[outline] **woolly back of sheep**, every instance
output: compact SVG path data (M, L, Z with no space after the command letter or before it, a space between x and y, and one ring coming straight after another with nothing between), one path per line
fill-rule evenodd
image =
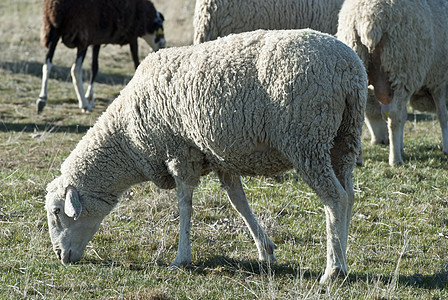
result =
M194 43L196 44L225 36L232 33L238 33L262 29L295 29L308 28L332 34L336 33L337 28L338 12L344 0L228 0L197 0L195 9L194 22Z
M260 31L223 38L215 43L163 50L148 56L139 68L134 78L123 92L120 101L133 101L126 106L133 109L139 108L138 113L126 109L125 118L134 115L129 123L153 124L157 120L157 127L172 131L205 153L208 159L222 168L230 168L241 174L271 174L285 169L285 163L277 168L260 165L258 169L245 161L259 143L267 143L269 147L283 147L287 144L294 144L306 147L308 139L320 139L328 154L349 100L352 104L362 100L366 85L365 72L359 59L352 50L330 36L316 34L311 31L290 31ZM295 141L286 141L282 134L288 133L297 129ZM362 122L363 106L356 107L357 122ZM277 153L270 153L272 161L286 160ZM139 142L144 146L148 142L143 139ZM166 152L164 145L159 151ZM262 162L269 165L269 159ZM167 137L161 137L165 142Z
M347 0L340 11L337 37L356 51L367 67L369 60L369 56L382 40L381 64L384 71L388 74L392 88L396 91L416 91L423 85L430 68L438 68L441 62L444 66L446 62L439 61L437 52L446 49L448 35L445 30L448 25L447 1L381 0ZM440 79L434 80L439 82L445 80L443 74L438 73ZM432 62L437 57L438 63Z

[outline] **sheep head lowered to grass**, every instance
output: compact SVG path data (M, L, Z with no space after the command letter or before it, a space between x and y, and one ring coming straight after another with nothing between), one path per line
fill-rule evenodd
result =
M327 267L321 281L326 282L333 276L346 273L346 252L348 232L354 198L352 174L361 145L361 135L367 92L367 76L359 57L348 47L329 35L310 30L265 31L261 30L226 37L199 45L161 50L148 56L138 69L132 80L83 138L62 165L61 175L48 185L46 203L48 221L53 248L62 262L75 262L80 259L88 242L97 230L102 220L116 204L120 195L133 184L150 180L161 188L177 188L180 222L178 252L172 264L177 266L191 263L190 235L193 191L204 174L214 170L233 205L243 218L255 242L261 261L275 261L274 244L259 225L248 204L240 178L241 175L272 175L294 168L322 200L327 218Z

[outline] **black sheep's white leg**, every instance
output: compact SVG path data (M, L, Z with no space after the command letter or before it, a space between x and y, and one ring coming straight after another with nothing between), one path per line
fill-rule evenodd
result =
M48 84L49 75L52 67L52 63L50 59L47 59L45 63L42 68L42 84L41 91L39 95L39 97L36 102L36 109L38 114L41 113L45 106L48 98L47 90Z
M186 265L191 263L191 250L190 235L191 227L192 205L192 199L193 191L195 187L190 185L186 184L180 180L176 179L177 191L178 202L180 219L178 251L176 256L174 260L171 264L171 266L175 266Z
M86 54L87 49L82 50L78 49L76 60L71 69L71 73L74 87L79 103L79 108L84 112L91 112L92 109L85 96L83 85L82 74L82 64Z
M90 81L87 90L85 94L85 98L87 99L93 109L95 107L94 94L94 81L98 72L98 56L99 58L100 45L95 45L93 46L92 47L92 55L91 74Z
M447 123L448 121L446 104L447 98L447 87L445 86L441 88L432 92L432 94L436 107L437 114L441 128L442 134L442 149L444 154L448 155L448 127Z
M36 102L36 109L38 114L41 113L45 106L48 98L47 90L49 77L52 66L52 60L59 37L53 30L50 34L50 40L48 46L48 51L46 55L45 62L42 68L42 84L40 93L38 98Z
M218 172L218 176L224 189L225 189L232 204L242 217L248 227L257 247L259 254L259 259L263 261L276 261L274 253L275 245L261 227L257 221L250 208L242 186L241 180L239 176L222 172Z

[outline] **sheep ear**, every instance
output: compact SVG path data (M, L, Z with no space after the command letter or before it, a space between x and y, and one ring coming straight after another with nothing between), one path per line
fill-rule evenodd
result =
M73 187L68 187L66 191L65 208L64 206L65 214L69 217L73 217L75 221L76 220L78 219L80 215L82 210L82 206L79 200L79 195L77 190Z

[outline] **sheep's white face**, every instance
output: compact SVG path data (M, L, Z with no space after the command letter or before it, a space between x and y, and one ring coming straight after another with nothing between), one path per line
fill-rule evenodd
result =
M46 199L46 206L49 230L50 236L54 251L63 264L67 263L76 262L80 260L87 245L93 236L98 230L101 222L105 216L85 216L81 215L82 207L78 197L76 190L69 187L63 196L60 191L52 191L47 194Z
M153 23L154 32L150 33L148 33L142 37L147 43L154 51L158 51L160 49L165 48L166 44L166 41L164 35L163 23L164 19L163 15L159 12L157 10L156 14L156 18L153 21L154 25Z
M165 46L166 42L164 37L155 33L153 34L147 34L141 37L146 41L146 42L154 51L158 51L160 49L165 48Z

